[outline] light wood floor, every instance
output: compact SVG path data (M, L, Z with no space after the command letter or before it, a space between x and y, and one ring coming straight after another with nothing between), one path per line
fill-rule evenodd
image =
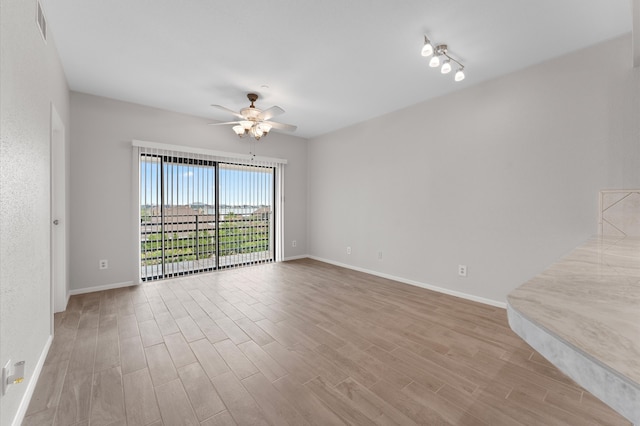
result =
M55 316L55 337L23 425L263 425L415 424L436 425L617 425L630 424L557 370L510 331L503 310L306 259L176 279L72 297L66 312Z

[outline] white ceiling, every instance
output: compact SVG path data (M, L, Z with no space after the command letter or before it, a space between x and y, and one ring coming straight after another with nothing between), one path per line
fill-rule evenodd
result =
M631 1L627 0L321 0L232 0L41 0L72 90L118 99L222 121L231 118L209 106L217 103L236 110L249 105L245 94L251 90L260 94L259 109L278 105L287 111L275 120L298 125L297 136L312 137L406 107L632 31ZM420 53L425 32L435 43L448 43L450 53L464 62L467 77L461 84L429 67Z

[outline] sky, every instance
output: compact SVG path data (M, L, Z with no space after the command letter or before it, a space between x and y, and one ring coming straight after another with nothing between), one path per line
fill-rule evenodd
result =
M249 205L253 206L273 204L273 169L250 166L241 166L219 163L219 189L220 205ZM215 166L179 164L166 162L164 166L165 205L215 204ZM158 157L150 157L140 163L140 205L157 205L161 189L160 180L160 162Z

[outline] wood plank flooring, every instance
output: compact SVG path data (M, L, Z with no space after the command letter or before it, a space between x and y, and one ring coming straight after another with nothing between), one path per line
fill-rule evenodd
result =
M23 425L131 426L236 425L630 425L626 421L552 366L510 330L503 310L311 260L306 259L148 283L133 287L73 296L66 311L55 316L55 336Z

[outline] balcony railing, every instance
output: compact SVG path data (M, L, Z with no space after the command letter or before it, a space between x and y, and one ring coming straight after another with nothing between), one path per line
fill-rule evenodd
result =
M216 224L215 215L205 214L185 214L159 215L143 214L141 218L140 233L141 276L144 280L185 274L250 263L273 261L273 249L271 241L272 225L272 212L241 215L226 215Z

